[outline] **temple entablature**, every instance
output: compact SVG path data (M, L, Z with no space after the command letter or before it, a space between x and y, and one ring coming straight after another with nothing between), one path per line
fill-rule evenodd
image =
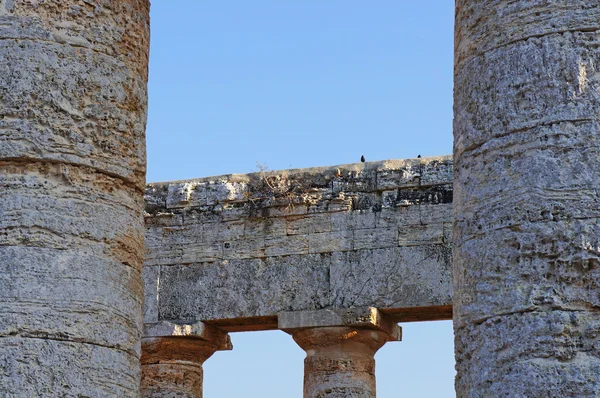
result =
M401 340L400 322L452 319L451 257L451 219L453 164L449 156L361 163L329 167L253 173L149 184L146 190L146 256L144 266L146 335L143 341L144 392L159 386L163 391L196 390L201 394L202 363L217 350L226 349L222 339L230 332L280 329L290 334L307 355L305 362L305 396L375 396L374 353L387 342Z

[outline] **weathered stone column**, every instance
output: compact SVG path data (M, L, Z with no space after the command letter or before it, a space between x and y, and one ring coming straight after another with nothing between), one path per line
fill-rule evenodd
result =
M279 328L289 333L300 347L306 351L304 381L304 398L328 397L335 398L349 397L372 398L376 397L375 366L374 355L387 341L401 341L401 329L396 323L387 319L374 308L361 308L349 310L328 310L297 312L288 312L279 314Z
M145 175L145 131L147 95L146 87L149 37L149 2L144 0L102 1L87 2L71 0L50 1L0 0L0 397L86 396L93 397L135 397L139 395L140 373L140 342L142 327L142 288L140 272L143 253L143 194Z
M454 152L455 159L454 208L454 323L456 340L457 378L456 385L458 397L507 396L600 396L600 189L600 3L596 0L561 1L456 0Z
M166 322L146 325L144 337L142 341L142 398L162 398L167 397L190 398L201 398L203 394L203 371L202 364L217 351L233 349L228 334L218 329L200 322L192 325L178 325Z

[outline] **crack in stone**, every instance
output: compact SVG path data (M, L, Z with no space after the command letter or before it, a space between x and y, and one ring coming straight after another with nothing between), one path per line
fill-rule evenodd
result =
M456 70L463 68L470 63L475 62L476 59L481 57L488 53L499 49L504 48L516 43L526 41L530 39L539 38L554 35L562 35L565 33L575 33L579 32L588 33L593 33L599 31L600 27L584 27L584 28L560 30L537 34L533 34L506 42L483 50L477 51L473 54L464 57L464 59L456 65Z
M93 342L85 339L79 338L61 338L57 336L51 336L37 335L33 333L27 334L23 334L19 331L15 331L4 335L0 335L0 339L5 338L21 338L25 339L46 340L66 343L83 344L88 345L115 350L125 353L125 354L133 356L138 359L140 358L140 354L136 350L132 349L126 349L121 347L117 345L103 344L97 342Z
M483 140L479 142L476 142L461 150L455 152L455 158L463 157L470 152L472 152L493 141L507 137L514 134L523 133L539 127L549 127L553 126L557 124L568 123L574 123L597 122L597 119L587 118L583 118L581 119L570 119L554 120L531 125L524 127L507 131L503 133L495 135L486 140ZM457 167L459 165L454 165Z
M4 158L0 158L0 169L4 163L15 163L24 165L34 163L41 163L72 166L78 168L88 168L99 174L105 175L105 176L122 181L124 185L135 190L138 193L143 195L145 192L145 187L141 187L132 179L91 165L67 161L58 159L46 158L15 157L14 157L8 157Z

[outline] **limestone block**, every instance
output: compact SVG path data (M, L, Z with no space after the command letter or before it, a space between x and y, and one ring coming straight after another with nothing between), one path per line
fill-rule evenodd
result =
M162 267L161 273L159 311L160 320L212 320L273 315L285 310L325 308L329 303L329 283L328 278L329 256L305 254L247 260L232 260L215 263L204 263L185 266L176 266Z
M105 258L102 254L87 253L82 249L57 252L46 247L0 247L0 314L0 340L7 336L20 336L24 338L48 338L114 347L133 356L139 355L138 347L139 335L142 287L137 270L120 266L119 262ZM113 289L110 296L104 297L107 284ZM36 269L35 264L45 264L44 269ZM17 269L14 264L22 264ZM32 284L32 278L38 283Z
M187 338L189 340L180 340L176 345L180 347L184 346L190 340L195 339L199 339L219 350L231 350L233 347L230 338L228 334L214 327L202 322L188 323L176 323L161 321L162 322L148 323L144 323L144 338L149 342L144 353L144 362L149 363L157 361L164 360L168 357L172 359L183 360L188 359L194 362L193 352L184 352L178 353L163 346L170 346L169 340L163 340L164 345L154 346L149 340L162 337ZM160 358L152 358L152 355L160 353Z
M285 235L287 236L269 237L265 237L265 256L271 257L289 255L308 254L308 237L305 235Z
M308 237L309 253L328 253L349 251L354 249L354 231L350 230L341 230L330 232L309 234Z
M175 208L181 207L185 207L190 201L192 191L194 187L193 183L181 183L177 184L173 184L168 186L168 192L166 200L166 207L170 209Z
M223 260L236 260L247 259L262 258L266 257L266 243L264 237L259 237L258 239L250 238L235 240L223 243ZM201 258L199 262L202 262Z
M418 186L420 184L421 170L420 160L416 159L409 159L411 160L397 161L392 161L384 162L384 165L377 170L377 187L380 189L396 189L402 187Z
M247 184L243 182L231 182L228 178L220 181L210 181L206 186L207 205L211 205L226 202L247 201L248 197L246 193L248 189Z
M143 365L142 382L141 380L142 391L141 398L201 398L203 395L203 368L201 364L190 362L179 361L172 363L159 363Z
M419 222L407 222L404 224L425 224L452 223L452 206L441 206L438 204L420 204L417 209L412 211L418 211ZM452 191L450 191L448 195L449 203L453 202L452 201ZM380 226L380 223L377 224Z
M353 243L353 250L372 249L380 249L394 247L398 245L398 234L396 228L375 228L371 229L360 229L354 230Z
M285 217L285 235L292 235L313 234L317 233L328 232L332 231L332 221L333 215L328 213L316 213L310 214L310 213L306 215L292 216Z
M436 186L448 184L453 178L453 163L450 158L441 157L436 158L422 158L420 164L420 172L421 176L420 183L421 186Z
M464 271L459 280L462 282L467 280L472 281L472 285L461 283L462 299L455 310L463 316L455 322L461 326L471 322L478 322L497 312L501 314L532 310L541 307L549 306L577 311L582 311L589 306L600 306L600 298L597 293L600 289L600 276L596 271L600 231L600 227L576 220L569 222L542 223L531 225L527 229L510 233L503 231L493 231L478 239L465 242L459 246L464 260L472 264L471 268ZM497 267L487 269L482 266L490 261L511 264L514 274L507 275L503 268ZM504 247L502 251L497 250L497 246ZM487 278L479 277L483 272ZM555 251L560 250L560 257Z
M208 204L207 182L203 182L193 181L191 191L189 197L189 206L207 206Z
M332 188L334 193L343 192L369 192L375 189L377 185L377 166L375 165L368 167L367 165L363 165L358 170L349 172L347 178L333 180Z
M592 0L585 0L570 7L556 7L555 3L544 1L538 1L514 4L499 0L495 0L486 4L487 8L476 2L462 2L460 12L461 23L456 26L458 36L470 38L468 40L457 42L455 56L459 65L466 63L477 55L493 49L530 38L535 38L568 32L589 31L598 26L599 14L596 3ZM499 10L494 19L485 17L490 9ZM486 24L477 23L484 17Z
M168 185L152 184L148 184L145 190L144 201L146 214L156 214L158 209L167 210L166 200L168 193Z
M288 227L287 217L275 217L271 218L261 217L248 217L244 222L244 234L245 238L251 238L255 239L259 236L277 236L292 235L287 233L287 225ZM297 217L299 216L289 216L292 217ZM299 217L306 217L304 215Z
M419 225L427 220L422 220L423 210L426 207L422 205L412 205L410 206L395 206L390 209L384 209L383 211L374 213L375 222L375 226L379 228L397 228L401 226L415 225ZM450 206L440 206L434 205L432 211L437 214L437 212L442 213L446 220L451 220L450 215L451 210Z
M417 246L332 253L330 273L332 304L333 308L345 308L359 306L375 306L379 308L396 308L438 306L452 302L452 290L449 282L451 278L450 247L442 245L423 245Z
M432 224L414 225L398 228L398 246L440 245L450 241L445 239L446 235L445 236L444 223Z
M359 307L350 309L328 309L309 311L305 311L283 312L278 314L278 325L279 329L292 333L298 330L310 328L341 327L346 327L372 329L382 330L389 335L389 341L402 341L402 329L392 320L373 307Z
M333 231L343 231L365 229L374 229L376 226L376 221L377 213L370 210L361 210L357 211L336 212L330 215L331 219L331 227Z

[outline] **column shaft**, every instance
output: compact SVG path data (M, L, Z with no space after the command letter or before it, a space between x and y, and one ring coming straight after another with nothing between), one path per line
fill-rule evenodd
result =
M211 344L198 338L183 337L163 337L159 338L143 339L142 374L142 398L161 398L165 397L180 398L203 398L203 371L202 364L218 349Z
M203 369L202 364L198 363L182 361L173 361L164 363L150 364L143 365L142 382L142 397L145 398L203 398Z
M145 131L147 95L146 87L149 38L149 2L145 0L105 1L101 2L0 0L0 397L45 397L50 396L135 397L139 395L140 372L139 362L143 296L140 270L143 254L143 189L145 182Z
M456 389L458 397L505 396L600 396L600 348L598 341L600 329L600 200L598 181L600 169L600 4L597 0L561 1L456 0L454 151L454 318L457 371Z

